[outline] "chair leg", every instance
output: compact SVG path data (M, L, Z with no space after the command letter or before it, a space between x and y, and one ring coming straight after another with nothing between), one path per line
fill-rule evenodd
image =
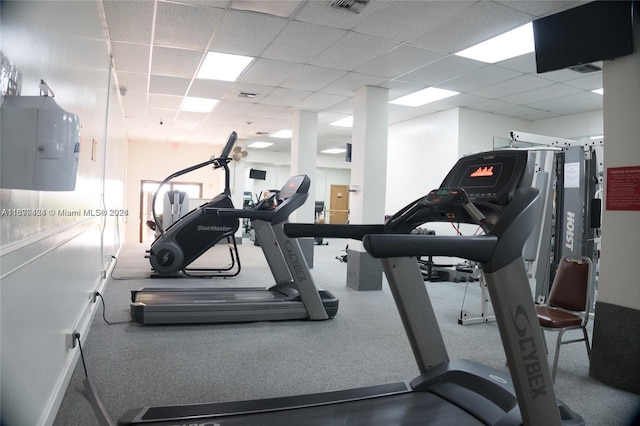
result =
M586 327L583 327L582 329L587 352L588 357L590 358L590 344Z
M543 341L545 348L545 352L548 356L549 350L548 352L548 347L546 339L546 335L543 328L542 330L541 328L542 338L543 336Z
M556 372L559 359L559 355L560 349L562 342L562 336L564 332L564 330L560 330L558 334L553 364L552 371L552 383L555 383Z

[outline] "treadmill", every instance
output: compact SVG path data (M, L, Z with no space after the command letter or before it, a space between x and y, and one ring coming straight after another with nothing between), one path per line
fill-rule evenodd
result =
M145 288L131 292L131 314L134 321L143 324L173 324L243 322L307 319L312 320L325 320L335 317L338 307L338 299L326 290L319 290L316 286L300 247L298 240L286 237L283 228L291 213L304 204L308 196L310 178L304 174L290 177L278 194L258 202L252 209L204 207L205 213L227 221L242 218L251 219L256 235L276 282L272 287L194 288L187 287L169 288Z
M534 226L538 205L538 190L531 187L532 164L526 151L506 150L473 155L459 160L439 188L403 208L385 224L383 233L367 234L373 228L368 225L351 225L350 238L361 228L364 247L372 256L380 258L421 375L411 381L315 394L246 401L131 409L118 420L119 425L145 424L164 425L190 424L235 425L416 425L420 424L475 425L584 425L584 420L556 399L545 354L543 338L538 324L521 253L525 242ZM480 263L485 273L511 375L471 361L449 359L419 267L416 256L437 255L463 257ZM466 236L412 235L407 233L420 224L433 221L478 224L486 235ZM320 226L324 233L331 225L292 225L286 229L291 236L309 233L312 226ZM325 234L340 234L341 227Z

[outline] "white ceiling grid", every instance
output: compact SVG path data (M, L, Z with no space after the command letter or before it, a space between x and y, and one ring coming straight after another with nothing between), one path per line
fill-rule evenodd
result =
M589 91L601 86L601 72L586 75L566 70L536 75L533 53L492 65L452 55L458 51L540 17L580 5L581 1L415 0L372 0L358 13L330 7L330 0L252 0L218 1L196 0L103 0L104 13L119 85L127 90L122 98L128 135L131 140L167 142L223 143L231 130L236 130L243 141L256 140L258 132L273 133L278 130L292 127L291 118L295 110L318 111L318 149L341 147L350 140L351 130L327 125L351 114L353 91L365 84L389 88L389 100L431 86L457 91L462 94L417 108L389 105L390 124L459 106L531 120L535 120L602 108L602 97ZM236 82L194 79L208 50L255 57ZM185 96L220 99L211 113L180 112L180 106ZM289 151L290 140L269 138L274 143L272 150Z

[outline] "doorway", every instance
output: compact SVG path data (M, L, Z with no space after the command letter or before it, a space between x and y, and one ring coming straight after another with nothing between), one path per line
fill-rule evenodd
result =
M159 186L163 182L150 180L141 180L140 203L140 222L139 239L140 243L152 241L155 239L155 232L147 224L148 221L154 221L152 206L153 198ZM198 198L202 198L202 183L180 182L169 182L162 186L156 198L155 207L156 215L162 215L164 204L164 198L167 191L174 190L186 192L189 199ZM189 206L190 211L197 206Z
M349 222L349 189L348 185L331 185L330 196L329 223L338 224L344 224Z

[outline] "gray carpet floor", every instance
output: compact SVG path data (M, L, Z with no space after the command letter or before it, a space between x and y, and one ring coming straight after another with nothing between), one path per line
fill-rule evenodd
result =
M123 248L103 295L106 319L112 324L105 323L101 307L97 311L89 335L83 347L88 373L111 416L116 419L131 408L153 405L168 405L253 399L335 390L414 379L418 371L391 295L385 280L382 291L358 292L345 287L346 265L334 257L344 254L345 241L328 239L328 245L314 247L314 267L312 272L317 285L331 291L341 302L335 319L320 322L298 321L205 325L146 326L130 322L130 290L143 287L210 286L268 286L274 283L261 250L246 239L239 247L243 270L237 277L226 279L149 279L149 265L143 254L149 245L131 244ZM496 323L488 323L460 326L457 321L462 307L471 313L480 311L480 288L478 283L426 282L440 324L450 358L472 359L506 372L505 360ZM629 425L640 406L640 397L602 384L588 376L589 362L583 343L562 346L555 386L557 396L583 417L589 425ZM83 389L84 369L79 361L53 425L99 425ZM219 248L202 265L212 266L226 255L224 246ZM547 339L552 353L555 336L549 335Z

